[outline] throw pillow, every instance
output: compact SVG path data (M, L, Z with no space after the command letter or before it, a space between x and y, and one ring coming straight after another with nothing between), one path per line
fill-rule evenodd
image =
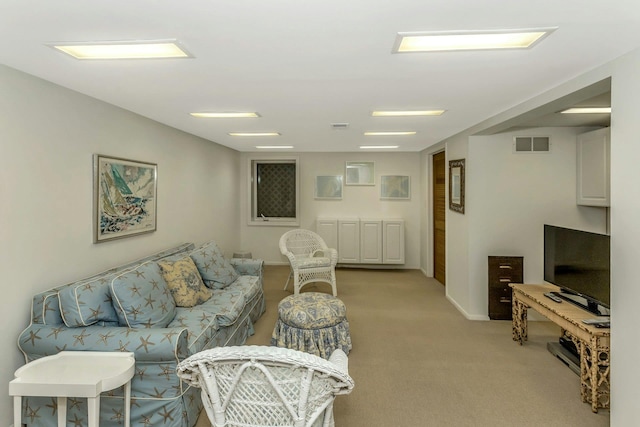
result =
M158 263L150 261L140 265L134 269L125 271L113 279L110 285L110 289L119 324L131 328L152 327L164 328L172 321L176 314L176 308L175 301L163 277Z
M235 281L239 276L235 269L223 255L215 242L210 242L203 245L190 253L190 255L194 262L204 282L209 288L218 289L224 289Z
M175 262L165 261L160 261L159 264L164 278L178 307L191 307L201 304L209 299L212 295L211 291L206 288L196 266L191 258L187 256Z

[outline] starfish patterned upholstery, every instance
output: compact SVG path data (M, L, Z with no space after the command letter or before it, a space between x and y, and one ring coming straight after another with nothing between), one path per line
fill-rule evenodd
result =
M247 337L253 334L253 324L265 311L265 302L262 287L263 261L253 259L224 259L215 242L209 242L197 248L191 243L186 243L83 279L36 294L33 298L30 325L19 335L18 344L27 362L63 351L100 351L131 352L135 353L136 363L131 392L131 426L193 427L203 407L199 391L180 379L175 372L179 362L198 352L215 347L244 344ZM158 264L162 260L176 261L185 257L192 258L212 295L206 302L190 307L177 307ZM57 405L55 397L29 397L23 399L23 422L30 427L57 426ZM122 403L124 392L122 388L101 395L100 425L109 427L122 426L124 414ZM68 398L67 426L80 427L87 424L86 399Z

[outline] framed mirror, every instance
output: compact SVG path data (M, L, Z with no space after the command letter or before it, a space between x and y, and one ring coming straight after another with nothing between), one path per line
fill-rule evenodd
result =
M346 185L375 185L374 176L374 162L352 161L348 161L346 164Z
M464 214L465 204L465 159L449 160L449 209L460 213Z

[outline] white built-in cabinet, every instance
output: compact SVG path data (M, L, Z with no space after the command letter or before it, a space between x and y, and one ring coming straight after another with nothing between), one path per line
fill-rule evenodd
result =
M377 264L381 264L383 261L383 257L382 220L368 219L360 219L360 263Z
M587 206L597 206L606 207L610 206L610 128L604 128L578 135L576 144L577 158L577 204Z
M405 264L404 220L400 219L339 218L317 218L317 232L329 247L335 247L338 251L338 262L344 264Z

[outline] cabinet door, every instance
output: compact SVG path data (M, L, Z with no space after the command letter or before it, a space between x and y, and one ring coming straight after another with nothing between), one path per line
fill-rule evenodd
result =
M576 148L577 152L577 205L610 207L610 128L605 128L594 131L578 135Z
M379 264L383 263L382 248L382 220L368 220L360 219L360 263Z
M383 235L382 239L383 243L383 264L404 264L405 262L404 222L404 220L383 220Z
M360 263L360 250L359 246L360 242L360 233L359 220L338 220L338 262L343 263Z
M338 223L337 219L318 218L316 222L316 231L325 242L328 247L336 249L338 248Z

